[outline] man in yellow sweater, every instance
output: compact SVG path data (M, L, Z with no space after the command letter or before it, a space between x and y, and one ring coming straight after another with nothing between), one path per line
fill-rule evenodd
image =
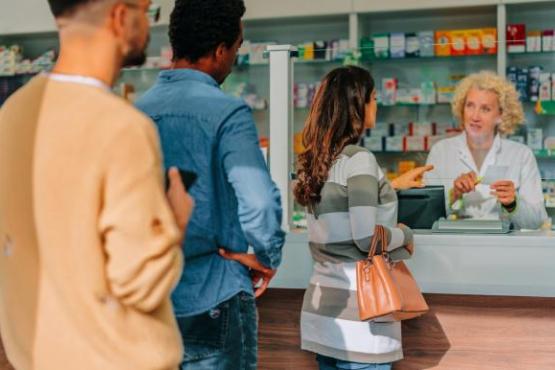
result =
M176 169L170 170L169 202L164 193L158 137L152 122L124 101L111 93L110 88L122 66L144 62L148 36L148 0L48 0L59 29L61 50L58 61L52 73L38 76L13 95L0 110L0 330L9 361L19 370L35 369L42 370L175 370L182 358L181 342L168 296L181 275L182 255L179 245L193 206Z

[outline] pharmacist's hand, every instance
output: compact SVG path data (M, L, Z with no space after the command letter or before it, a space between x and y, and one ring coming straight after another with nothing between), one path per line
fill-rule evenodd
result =
M495 196L501 204L507 206L515 202L516 196L516 191L515 186L513 182L509 180L499 180L490 185L490 189L492 189L491 194Z
M251 280L255 291L255 298L260 297L268 287L270 281L276 274L277 270L273 270L266 267L259 262L254 254L244 253L238 253L230 252L220 248L218 253L225 259L237 261L250 269Z
M422 181L422 177L424 173L434 169L434 165L427 165L425 166L417 167L392 180L391 183L392 187L396 190L401 190L413 188L421 188L425 186L424 182Z
M475 172L471 172L460 175L454 182L453 192L454 200L459 199L462 195L470 192L475 191L475 187L479 181L477 176Z
M194 201L190 195L188 194L182 181L181 177L177 168L171 167L168 172L169 183L169 187L166 195L178 226L184 236L186 229L188 223L194 207Z

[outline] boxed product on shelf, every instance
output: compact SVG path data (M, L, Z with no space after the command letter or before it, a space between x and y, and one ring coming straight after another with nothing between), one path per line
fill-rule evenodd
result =
M419 123L411 122L408 125L409 136L428 136L435 135L436 133L436 123L424 122Z
M494 55L497 54L497 28L485 28L481 30L481 42L482 50L484 54Z
M482 42L482 30L478 29L471 29L465 31L466 54L469 55L479 55L484 53Z
M540 128L528 128L527 133L527 146L533 150L541 150L543 147L543 130Z
M0 75L12 75L16 74L17 65L21 62L22 58L22 52L20 46L14 45L10 47L0 46Z
M542 51L544 52L548 52L555 51L555 31L552 29L548 30L543 30L542 35Z
M431 57L435 56L434 37L434 31L422 31L418 33L419 51L420 57Z
M265 58L264 55L266 48L270 45L275 45L275 42L258 42L254 43L254 41L251 45L249 56L249 60L250 64L267 64L269 60Z
M445 135L453 128L451 123L440 122L436 122L435 125L435 135Z
M301 59L308 60L313 60L315 56L314 49L314 43L312 42L305 42L301 47L303 50L303 58Z
M542 70L542 66L529 66L528 89L528 97L530 101L534 102L538 101L539 97L540 87L540 78Z
M426 148L426 141L425 136L407 136L404 138L405 142L405 151L424 151Z
M308 97L309 91L309 85L306 83L299 83L294 85L294 106L298 108L307 108L309 105Z
M385 143L384 150L388 152L399 152L404 151L404 136L391 136L385 138Z
M391 33L390 36L390 57L393 58L405 58L405 53L406 45L405 34L403 33L397 32L399 33Z
M384 140L384 136L370 136L368 137L364 137L363 139L364 147L369 150L373 152L380 152L384 150L383 146Z
M528 31L526 37L526 51L529 52L541 52L542 48L542 35L541 31Z
M398 122L394 123L390 123L389 126L389 136L404 136L409 135L409 123L405 123Z
M466 55L467 51L466 44L466 31L462 30L454 30L449 32L451 36L450 40L451 46L450 55L457 56Z
M347 39L341 39L338 41L338 45L337 52L333 60L343 60L348 55L350 51L350 47L349 40Z
M435 35L434 42L435 40L434 50L435 56L451 56L452 31L439 30L435 31Z
M314 59L321 60L326 60L327 52L327 42L325 41L315 41L314 44Z
M555 73L552 73L551 76L551 94L552 92L551 100L555 101Z
M508 137L509 140L523 144L525 144L525 137L521 135L512 135Z
M514 66L508 66L506 70L506 79L512 83L516 86L517 80L518 68Z
M436 102L436 92L435 83L432 81L425 81L421 83L420 91L421 89L421 99L420 103L423 104L435 104Z
M251 43L249 40L244 40L241 46L238 51L237 55L236 64L240 66L244 65L248 65L250 64L249 55L250 57Z
M373 35L374 51L374 57L379 58L385 59L389 58L389 53L390 47L389 40L390 42L389 35L390 34L375 34L377 35Z
M395 105L397 101L397 80L394 78L382 78L381 89L381 100L383 105Z
M441 87L437 87L437 103L450 103L452 100L454 95L455 87L456 86L439 86Z
M507 51L509 53L524 53L526 50L526 28L525 24L508 24L506 33Z
M528 91L528 84L529 72L528 68L519 68L517 72L516 85L516 89L518 92L522 101L527 101L529 100Z
M384 123L377 123L373 129L367 130L367 136L372 137L376 137L389 136L390 132L389 125Z
M405 36L406 49L405 52L406 57L419 57L420 55L420 46L419 39L416 33L407 33Z
M407 104L420 104L422 100L422 90L419 88L398 88L397 91L396 103Z
M555 136L549 136L545 138L544 143L544 148L548 150L555 150Z
M552 96L551 85L551 75L552 74L544 72L540 74L539 80L540 84L539 89L539 100L542 101L547 101L551 100Z
M360 46L361 58L364 60L369 60L373 58L374 56L374 44L372 39L368 37L364 37L360 39L359 48Z

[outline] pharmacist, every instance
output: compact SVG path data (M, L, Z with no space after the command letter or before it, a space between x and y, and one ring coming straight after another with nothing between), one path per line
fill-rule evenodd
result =
M499 219L511 221L515 228L538 229L547 218L542 191L540 174L533 152L525 145L503 138L506 134L512 134L517 126L524 121L523 110L516 91L508 81L491 72L480 72L468 76L460 82L456 88L452 104L453 114L463 128L463 133L440 141L433 146L426 162L434 166L434 170L425 174L425 180L428 185L444 185L446 190L446 205L448 213L478 219Z

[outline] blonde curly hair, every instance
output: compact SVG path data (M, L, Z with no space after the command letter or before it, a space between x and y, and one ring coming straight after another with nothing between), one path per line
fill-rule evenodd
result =
M498 130L502 135L513 134L518 125L524 124L524 114L521 102L520 103L518 93L513 85L503 77L499 76L493 72L487 71L481 71L481 72L470 74L459 82L455 90L453 99L451 103L452 112L462 128L464 125L464 110L467 93L472 88L494 92L498 97L498 101L501 112L501 122L498 126Z

